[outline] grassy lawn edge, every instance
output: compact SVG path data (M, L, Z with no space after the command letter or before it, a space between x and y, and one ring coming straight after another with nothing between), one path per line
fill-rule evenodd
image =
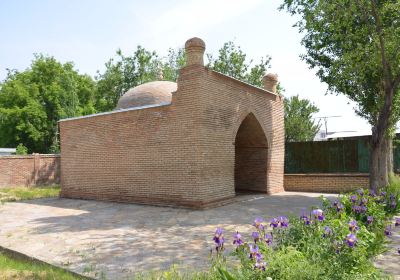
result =
M34 199L54 197L58 197L60 192L60 185L52 185L50 186L46 186L24 187L12 187L0 188L0 203L5 202L9 202L25 200L30 200Z
M15 273L14 277L18 277L19 273L22 279L29 279L23 274L27 272L31 274L27 277L33 277L33 279L49 279L72 280L84 280L88 279L90 280L94 279L71 271L66 269L40 260L26 255L22 253L0 246L0 275L7 271ZM19 278L12 278L15 279L21 279Z

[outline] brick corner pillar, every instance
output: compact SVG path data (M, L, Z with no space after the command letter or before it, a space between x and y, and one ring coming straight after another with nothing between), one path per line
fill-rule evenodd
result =
M39 181L40 169L40 154L38 153L33 153L34 167L34 179L33 184L35 187L38 181Z

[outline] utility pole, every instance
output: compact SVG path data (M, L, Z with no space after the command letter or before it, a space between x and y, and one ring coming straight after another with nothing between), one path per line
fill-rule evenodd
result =
M324 116L320 117L316 117L316 119L323 119L325 127L326 137L328 134L328 119L330 118L334 118L341 117L343 116Z

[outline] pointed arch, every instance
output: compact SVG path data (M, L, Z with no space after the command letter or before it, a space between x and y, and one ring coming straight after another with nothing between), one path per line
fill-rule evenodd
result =
M235 190L237 192L250 191L267 192L267 177L268 155L268 141L262 126L253 113L249 113L242 121L236 132L234 144L235 146Z
M249 115L253 115L257 121L260 125L262 130L263 130L265 137L266 135L267 140L271 140L268 137L270 133L267 132L263 124L260 120L261 120L257 114L257 113L252 110L247 110L243 112L242 112L238 118L236 119L231 139L232 139L232 144L234 145L238 131L243 122Z

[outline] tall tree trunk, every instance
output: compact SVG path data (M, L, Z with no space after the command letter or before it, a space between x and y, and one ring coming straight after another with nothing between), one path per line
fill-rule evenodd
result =
M393 140L391 137L389 140L388 138L387 149L387 153L388 161L387 165L388 167L388 171L389 175L393 173L394 171L393 154Z
M376 190L379 187L386 187L389 182L388 163L389 159L388 154L388 145L390 145L386 133L389 127L390 123L389 119L392 113L393 103L393 93L394 95L393 87L385 87L385 92L384 103L380 111L377 123L372 130L371 144L370 165L370 189Z
M386 187L389 183L389 178L388 159L389 155L388 154L388 145L389 141L388 137L385 136L382 141L380 146L379 161L379 167L378 171L379 177L378 175L379 181L379 186L382 187Z
M370 160L369 169L369 185L370 189L375 190L376 192L376 190L380 184L379 179L379 162L380 146L376 145L377 144L372 141L371 142ZM372 138L374 138L374 133L376 133L373 129Z

